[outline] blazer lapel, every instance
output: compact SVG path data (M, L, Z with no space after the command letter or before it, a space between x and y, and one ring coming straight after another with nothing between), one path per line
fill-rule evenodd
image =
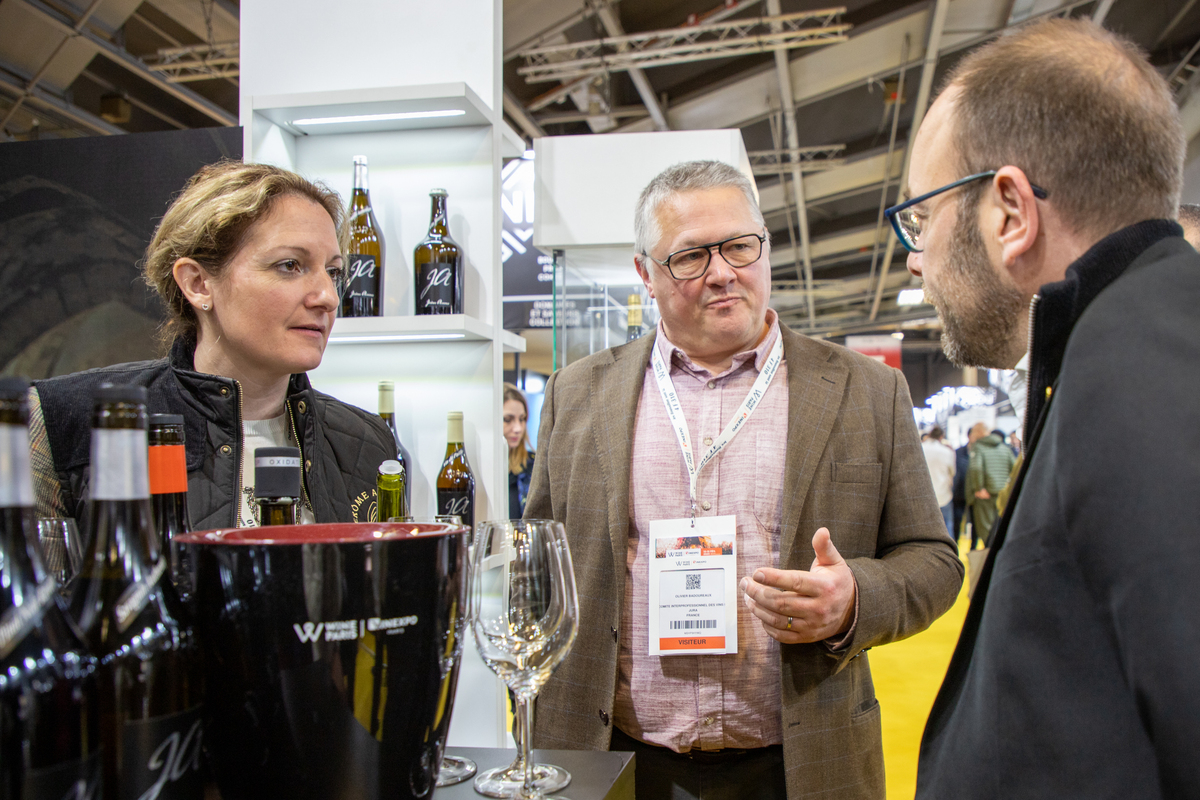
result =
M781 325L788 378L788 430L785 460L785 489L781 523L780 568L788 568L794 544L802 550L805 570L812 559L811 538L814 531L800 531L799 526L803 503L808 494L820 459L839 413L848 375L848 367L830 362L833 350Z
M612 359L595 364L591 372L591 389L596 453L607 497L609 529L613 553L615 574L623 578L625 574L629 531L629 490L631 459L631 444L646 367L649 362L656 336L649 335L634 343L611 350Z

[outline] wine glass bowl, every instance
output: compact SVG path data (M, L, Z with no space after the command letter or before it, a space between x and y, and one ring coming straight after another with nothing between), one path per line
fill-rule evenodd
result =
M572 563L562 524L546 520L512 520L481 523L476 533L471 583L471 625L481 658L506 684L516 698L520 734L519 755L513 766L480 774L475 781L476 790L487 796L535 800L566 785L571 778L565 770L549 765L532 765L530 755L534 699L572 647L578 630L578 605Z

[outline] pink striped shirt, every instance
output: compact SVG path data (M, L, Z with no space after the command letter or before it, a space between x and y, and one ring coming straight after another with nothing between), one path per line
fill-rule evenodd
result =
M648 655L648 568L650 520L690 517L689 480L678 442L669 422L651 365L647 366L635 421L630 470L630 528L614 723L632 737L683 753L692 749L752 748L781 743L779 646L744 607L740 592L727 600L738 607L738 654L656 657ZM788 418L787 363L782 364L762 401L734 439L698 475L697 516L735 515L738 578L762 566L778 567L784 466ZM696 365L667 338L660 322L655 344L667 362L695 450L702 451L720 434L748 393L780 333L776 312L768 309L769 333L756 348L736 355L730 368L716 376Z

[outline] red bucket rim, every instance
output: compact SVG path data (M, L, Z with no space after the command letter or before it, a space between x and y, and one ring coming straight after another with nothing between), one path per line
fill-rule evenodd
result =
M469 528L444 523L422 522L373 522L369 523L326 523L221 529L188 533L175 537L172 542L191 545L292 545L315 544L363 544L381 541L397 541L465 533Z

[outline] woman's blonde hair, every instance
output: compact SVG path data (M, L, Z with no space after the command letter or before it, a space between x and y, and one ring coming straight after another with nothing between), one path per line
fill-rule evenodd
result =
M520 402L525 411L527 419L521 442L515 447L509 449L509 469L512 474L520 474L525 468L528 462L529 456L528 419L529 414L527 401L522 392L514 385L506 382L504 385L503 402L514 400Z
M167 309L167 318L159 335L167 348L178 338L196 339L197 316L173 277L173 267L180 258L190 258L201 264L210 275L218 278L243 243L250 228L269 214L279 198L292 195L311 200L324 208L334 223L340 245L345 249L347 226L340 196L330 188L278 167L226 160L204 167L191 178L164 215L146 251L143 267L143 279L158 292Z

